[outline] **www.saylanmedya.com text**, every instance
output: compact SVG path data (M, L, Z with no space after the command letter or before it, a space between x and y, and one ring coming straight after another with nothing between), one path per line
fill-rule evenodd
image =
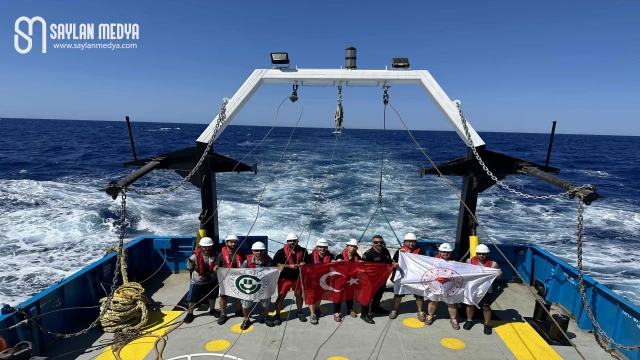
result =
M119 43L115 44L111 42L109 43L86 43L76 43L70 44L66 43L64 44L56 43L52 44L54 49L74 49L78 50L93 49L107 49L112 50L133 49L137 49L138 44L134 43L120 44Z

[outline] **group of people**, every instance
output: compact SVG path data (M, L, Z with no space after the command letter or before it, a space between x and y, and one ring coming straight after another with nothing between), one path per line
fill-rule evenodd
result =
M394 280L400 252L407 252L420 255L426 255L423 249L418 248L416 234L408 233L404 239L404 245L392 257L381 235L374 235L371 242L372 247L361 256L357 253L358 241L351 239L341 253L334 256L328 249L329 244L323 237L317 241L315 249L309 252L298 244L298 236L292 232L286 236L286 245L277 251L272 258L267 254L264 243L257 242L252 245L252 253L245 256L238 248L239 239L233 235L225 237L224 246L217 256L213 256L213 242L211 238L205 237L200 240L198 249L188 259L187 268L191 273L190 287L187 296L189 307L184 321L189 324L194 319L193 311L198 302L208 299L209 305L209 313L218 319L218 324L222 325L228 320L227 311L228 296L220 296L220 310L215 310L215 299L219 297L217 272L219 267L232 268L255 268L277 266L280 272L277 288L278 294L275 305L275 315L269 319L270 298L260 300L263 311L259 322L271 327L282 324L281 313L285 298L290 291L294 292L296 307L295 317L305 323L307 319L303 312L303 290L300 278L300 267L306 264L316 264L332 262L368 262L393 264L392 282ZM383 285L374 295L370 304L361 304L361 319L370 324L374 324L372 313L388 314L390 319L395 319L402 299L405 295L395 294L393 300L393 309L389 311L381 307L380 303L386 286ZM415 294L418 319L428 326L433 324L438 301L429 301L426 314L423 310L425 298ZM486 245L481 244L476 247L476 255L466 261L471 264L499 269L498 264L488 256L489 250ZM245 330L251 326L250 314L253 301L235 299L235 316L244 317L240 329ZM488 335L492 333L490 322L491 314L492 293L490 288L479 304L483 310L484 324L484 333ZM443 243L439 247L436 257L446 261L454 261L451 244ZM456 330L461 329L457 317L457 304L448 304L451 326ZM322 316L318 302L310 305L310 322L318 325L318 319ZM466 305L467 320L462 328L470 330L473 324L474 305ZM333 317L336 322L342 322L342 303L333 303ZM354 318L358 317L352 301L345 301L348 315Z

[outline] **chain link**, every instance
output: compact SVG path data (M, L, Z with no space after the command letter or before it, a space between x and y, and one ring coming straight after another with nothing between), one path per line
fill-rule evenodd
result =
M222 105L216 124L214 128L213 133L201 158L188 175L176 184L166 189L161 190L157 191L149 191L139 190L134 188L128 187L124 190L133 192L137 194L144 195L159 195L171 192L181 187L197 172L201 165L207 157L208 154L215 139L215 137L221 126L226 120L226 107L228 103L229 99L225 98Z
M117 283L120 272L120 267L121 257L124 251L124 231L126 216L126 191L121 191L121 206L120 229L120 235L117 255L116 258L116 264L111 286L111 291L107 298L105 305L96 319L86 328L78 332L69 334L65 334L53 332L45 328L32 318L23 310L19 308L11 308L23 316L25 320L41 331L56 337L65 339L86 334L99 323L108 309L115 293Z
M584 190L595 190L594 186L590 184L586 184L565 192L553 195L538 196L526 194L511 188L498 179L488 168L481 158L475 147L467 125L467 121L464 116L459 101L454 101L459 113L463 127L471 148L477 160L484 170L496 184L518 196L531 199L549 199L558 198L566 196L572 196L577 192Z
M578 250L578 279L583 305L598 334L609 343L614 345L615 347L632 351L640 349L640 345L631 346L627 346L617 343L603 331L592 312L587 299L583 276L582 265L583 232L583 200L579 197L578 216L577 246Z

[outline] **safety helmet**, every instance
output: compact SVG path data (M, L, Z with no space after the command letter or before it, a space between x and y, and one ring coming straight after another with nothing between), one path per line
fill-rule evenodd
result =
M322 238L321 238L317 241L316 246L319 247L328 247L328 241L326 239Z
M409 240L412 241L417 241L417 238L415 234L413 233L407 233L404 238L405 241Z
M453 251L451 245L447 243L443 243L439 246L438 250L441 251L445 252L449 252Z
M294 233L289 233L286 238L286 241L295 240L297 241L298 240L298 236Z
M252 245L251 250L266 250L265 245L261 242L256 242Z
M239 241L238 237L235 235L229 235L225 238L225 242L228 241Z
M347 245L356 246L358 245L358 241L357 240L352 238L353 239L351 239L345 244Z
M203 237L199 242L199 244L201 247L204 246L213 246L213 240L209 237Z
M483 244L480 244L476 247L475 252L478 253L483 253L488 254L490 252L488 247L487 246Z

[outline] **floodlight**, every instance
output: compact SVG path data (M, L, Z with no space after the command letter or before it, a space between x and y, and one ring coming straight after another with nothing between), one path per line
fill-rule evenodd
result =
M401 68L408 69L410 66L409 59L407 58L392 58L392 68Z
M271 63L275 65L288 65L290 64L288 54L287 52L272 52L271 54L270 52L271 58Z

